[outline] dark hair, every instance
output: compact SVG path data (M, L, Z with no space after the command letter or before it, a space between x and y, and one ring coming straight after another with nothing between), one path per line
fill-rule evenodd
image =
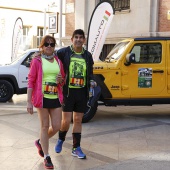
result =
M83 35L83 38L85 38L85 34L83 30L81 29L77 29L73 32L72 37L73 38L76 34Z
M39 48L42 48L44 45L44 43L50 40L52 40L56 45L56 41L54 37L50 35L46 35L46 37L45 35L41 41Z

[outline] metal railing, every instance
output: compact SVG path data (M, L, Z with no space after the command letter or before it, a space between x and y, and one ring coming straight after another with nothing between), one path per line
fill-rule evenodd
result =
M111 0L113 3L113 5L115 9L115 11L118 11L130 9L130 0Z
M127 10L130 9L130 0L111 0L111 1L113 4L114 10L117 11ZM101 1L103 0L99 0Z

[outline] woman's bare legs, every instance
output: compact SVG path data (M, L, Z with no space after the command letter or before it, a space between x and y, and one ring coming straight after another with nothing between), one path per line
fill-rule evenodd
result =
M49 138L50 138L56 134L60 128L61 122L61 108L48 109L44 108L38 108L37 110L39 117L41 127L40 134L40 139L41 145L45 156L46 155L50 153L48 153L49 147ZM49 128L50 122L50 118L51 120L51 125Z

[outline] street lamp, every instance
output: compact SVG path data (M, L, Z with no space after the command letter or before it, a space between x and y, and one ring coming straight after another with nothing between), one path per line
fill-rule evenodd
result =
M62 0L60 0L60 4L59 13L59 45L61 48L62 44L61 40L62 34Z
M46 8L44 8L44 37L46 34Z

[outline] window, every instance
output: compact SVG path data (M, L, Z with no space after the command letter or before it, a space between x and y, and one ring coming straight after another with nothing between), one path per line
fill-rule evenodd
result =
M31 52L27 57L22 63L22 65L25 65L26 67L30 67L30 65L31 61L34 56L35 52Z
M117 11L125 10L130 9L130 0L111 0L111 1L113 4L114 10Z
M131 53L135 53L135 59L137 63L159 63L161 62L162 50L162 45L159 43L152 43L148 44L148 43L146 44L136 44L133 48L131 52Z
M5 20L4 18L0 20L0 38L3 37L5 37L5 23L6 25Z
M31 48L30 47L31 41L31 37L32 39L30 32L31 32L31 28L33 27L24 25L23 28L23 38L24 50Z
M43 34L44 28L42 27L38 27L37 30L37 48L39 46L41 41L43 37L44 32Z
M103 61L105 60L107 56L113 48L115 45L116 44L104 44L102 50L102 51L99 57L100 60Z
M31 26L25 26L24 24L23 29L23 35L28 36L31 29Z

